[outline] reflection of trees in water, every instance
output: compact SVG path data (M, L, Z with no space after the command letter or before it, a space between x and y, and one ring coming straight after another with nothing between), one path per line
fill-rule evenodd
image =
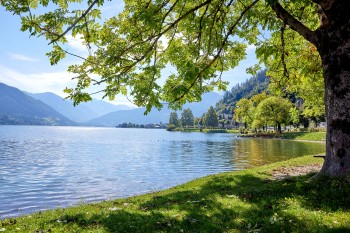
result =
M321 153L325 151L325 147L323 144L315 143L310 143L290 141L286 140L270 139L262 139L249 138L245 139L241 139L235 140L232 143L233 150L232 151L232 162L240 168L245 168L250 167L257 166L269 163L283 160L304 155Z

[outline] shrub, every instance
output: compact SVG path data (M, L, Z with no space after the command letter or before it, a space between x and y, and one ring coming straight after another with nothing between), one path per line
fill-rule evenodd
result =
M315 128L310 128L310 130L308 131L313 132L319 132L319 129Z
M240 128L239 126L239 133L244 134L245 133L245 129L242 125Z
M168 131L172 131L177 127L173 124L169 124L166 129Z

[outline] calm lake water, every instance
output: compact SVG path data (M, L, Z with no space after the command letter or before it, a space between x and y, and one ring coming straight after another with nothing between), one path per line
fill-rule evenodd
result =
M195 178L217 173L243 169L308 154L322 153L325 149L324 144L296 142L284 140L240 138L233 134L217 134L170 132L163 130L69 127L21 126L0 126L0 218L10 217L41 210L72 205L82 202L89 202L129 196L163 189L180 184Z

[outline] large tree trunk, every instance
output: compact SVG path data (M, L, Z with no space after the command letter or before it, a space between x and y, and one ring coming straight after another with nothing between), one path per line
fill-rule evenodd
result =
M323 63L325 86L325 97L327 129L326 144L326 154L325 161L319 174L326 174L332 176L346 176L350 175L350 4L348 0L341 1L336 0L334 1L323 1L330 3L330 5L320 4L321 16L324 17L323 25L319 28L320 38L318 49Z
M277 133L280 134L282 133L281 126L281 125L278 121L277 124Z

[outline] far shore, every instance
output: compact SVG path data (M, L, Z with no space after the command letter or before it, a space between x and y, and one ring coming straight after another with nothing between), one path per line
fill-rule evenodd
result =
M238 137L245 137L272 138L276 138L292 140L296 141L311 142L325 143L326 133L324 129L315 131L315 132L304 131L296 132L291 132L285 131L281 134L271 133L271 132L249 133L242 134L236 129L209 129L205 128L201 129L197 128L177 128L171 131L192 132L215 133L232 133L237 134Z

